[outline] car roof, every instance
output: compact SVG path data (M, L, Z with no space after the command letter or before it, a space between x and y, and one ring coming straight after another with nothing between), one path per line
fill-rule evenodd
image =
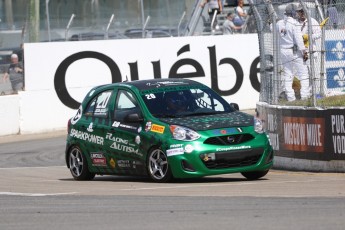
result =
M124 82L123 84L127 84L127 85L136 87L139 91L145 90L149 90L153 89L169 87L190 86L204 86L200 83L192 80L187 79L175 78L167 78L165 79L156 79L144 80L140 80L128 82Z
M160 88L185 87L205 87L204 85L198 82L192 80L179 78L168 78L164 79L156 79L142 80L128 81L110 84L98 86L93 89L102 89L106 88L107 89L122 86L131 88L135 88L141 91L151 90Z

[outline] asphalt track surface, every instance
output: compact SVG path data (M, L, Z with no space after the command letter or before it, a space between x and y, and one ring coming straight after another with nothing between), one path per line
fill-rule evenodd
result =
M4 137L0 138L0 229L105 229L219 229L345 229L345 174L337 173L319 173L272 170L262 180L248 181L240 174L232 174L189 180L178 180L171 183L158 184L141 177L98 176L92 181L80 182L74 181L65 165L64 159L65 139L66 135L64 131L51 134Z

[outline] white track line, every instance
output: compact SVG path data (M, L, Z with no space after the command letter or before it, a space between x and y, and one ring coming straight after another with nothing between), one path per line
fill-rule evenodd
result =
M252 182L230 183L209 184L205 184L181 185L174 186L154 187L146 187L138 188L122 189L119 190L123 191L132 191L149 190L153 190L176 189L180 189L198 187L216 187L237 186L244 186L258 184L266 184L264 185L271 184L275 184L296 183L309 183L322 182L327 181L325 182L334 181L345 181L345 179L329 179L325 180L314 180L294 181L288 181L266 182L262 181Z
M50 194L38 193L24 193L8 192L0 192L0 195L17 196L34 197L39 197L50 196L54 196L71 195L75 194L78 192L62 193L54 193Z
M44 169L55 168L59 168L66 167L67 169L67 166L39 166L37 167L14 167L4 168L0 168L0 170L10 170L25 169Z

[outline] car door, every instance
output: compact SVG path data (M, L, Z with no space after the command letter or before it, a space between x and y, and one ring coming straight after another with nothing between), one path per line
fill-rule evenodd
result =
M108 131L111 126L111 116L109 107L114 97L113 89L109 89L101 92L93 96L86 107L83 118L79 123L79 128L84 132L85 146L88 156L86 157L90 160L89 164L92 169L92 171L100 173L107 173L111 168L110 157L105 146L105 138Z
M124 174L142 174L144 169L144 164L145 160L143 155L139 148L141 143L140 136L142 129L142 111L135 94L128 90L121 89L117 92L112 119L111 130L113 131L106 133L106 145L113 156L114 169L117 173Z

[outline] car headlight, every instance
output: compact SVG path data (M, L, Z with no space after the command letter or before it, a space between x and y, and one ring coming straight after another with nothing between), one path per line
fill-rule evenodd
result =
M263 127L262 121L258 118L255 117L254 120L254 128L255 132L259 133L263 133L264 132Z
M170 125L170 130L173 137L173 139L185 141L192 141L196 140L201 137L200 136L198 133L188 128L176 125Z

